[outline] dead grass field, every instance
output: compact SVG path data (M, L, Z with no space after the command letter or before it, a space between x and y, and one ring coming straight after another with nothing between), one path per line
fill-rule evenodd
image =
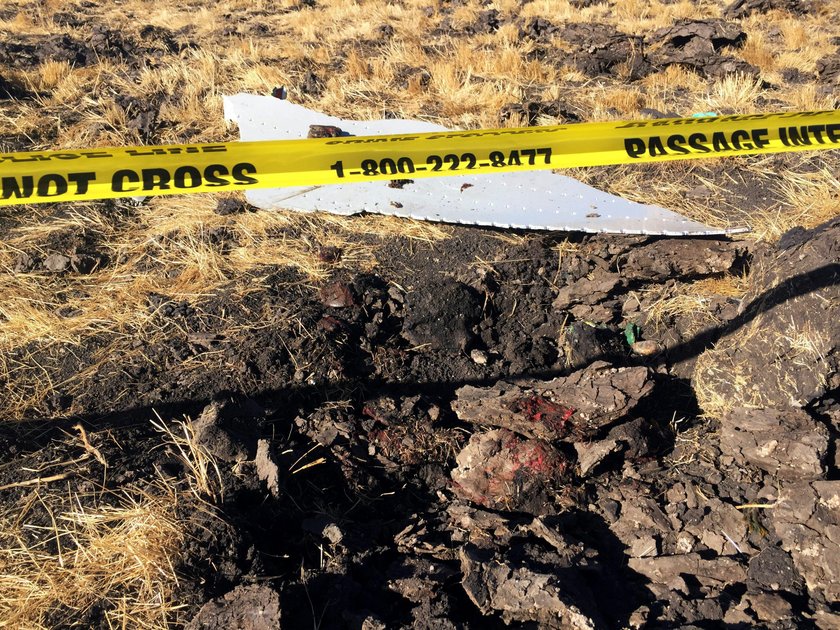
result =
M462 128L523 124L522 118L499 119L508 103L559 102L586 122L640 117L646 108L675 113L829 109L838 107L840 96L816 79L816 61L835 50L840 32L835 1L814 2L818 9L802 17L778 9L739 20L748 37L745 45L726 52L759 68L757 77L738 74L712 80L675 64L630 82L627 69L589 77L567 59L577 43L550 34L553 55L541 59L519 29L535 17L560 25L572 22L607 24L628 35L645 36L682 18L719 18L725 2L610 0L579 8L567 0L433 2L410 0L386 3L370 0L226 0L219 2L130 1L84 5L67 0L6 0L0 8L0 76L29 96L0 100L0 151L235 140L238 132L223 122L221 96L241 91L265 94L282 84L296 103L348 118L380 118L386 113ZM125 201L18 207L0 209L0 416L5 421L50 415L49 399L57 388L72 394L77 383L94 377L113 357L131 354L169 333L156 328L147 297L154 292L201 309L202 301L222 291L242 296L261 288L272 269L294 267L315 290L328 268L317 252L333 246L342 250L341 266L355 270L376 269L378 245L396 237L427 243L450 238L452 227L388 218L249 212L224 216L217 213L218 195L156 198L141 204ZM172 559L180 547L176 491L162 484L155 492L125 493L110 502L85 502L72 495L47 509L56 519L50 532L24 532L26 511L17 507L0 515L0 627L39 628L57 605L76 615L101 598L111 603L108 621L115 627L166 628L178 616L170 585L176 578ZM840 154L836 152L702 161L645 168L575 169L570 175L630 199L658 204L715 225L746 223L755 228L750 238L772 242L794 225L811 227L837 215L840 207ZM103 28L112 32L99 58L82 63L47 54L28 63L14 45L40 46L59 35L82 43L98 41ZM705 295L744 295L749 278L732 278L717 285L686 286L679 296L658 304L658 317L688 310L702 311ZM20 272L23 259L95 252L93 268L64 273ZM59 381L59 365L94 339L96 350L86 370ZM497 30L474 28L486 10L497 10ZM804 81L786 81L790 67L803 73ZM555 124L563 119L540 114L537 124ZM152 119L138 123L137 114L149 105ZM701 197L686 195L700 185L710 193ZM232 246L219 248L219 234Z

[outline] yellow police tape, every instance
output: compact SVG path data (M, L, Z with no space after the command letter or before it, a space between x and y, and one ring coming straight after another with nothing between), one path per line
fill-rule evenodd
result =
M382 180L635 163L835 148L840 147L840 111L817 111L577 124L573 125L356 137L352 136L313 139L50 151L0 154L0 205L81 200L293 186L308 186Z

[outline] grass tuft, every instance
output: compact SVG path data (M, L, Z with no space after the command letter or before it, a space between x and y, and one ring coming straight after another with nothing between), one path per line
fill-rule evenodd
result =
M221 472L213 455L202 445L198 443L193 425L188 421L175 421L171 427L156 414L157 420L152 420L151 424L164 438L164 446L173 454L183 467L186 473L189 489L199 502L208 501L214 504L224 499L224 490Z
M108 494L112 504L99 499L74 495L58 499L56 495L36 500L50 516L49 525L29 523L26 511L7 510L0 519L0 628L39 629L74 626L91 615L102 614L109 627L160 629L169 628L179 607L173 597L178 581L174 566L184 540L184 529L176 516L177 496L171 488L161 485L141 491Z

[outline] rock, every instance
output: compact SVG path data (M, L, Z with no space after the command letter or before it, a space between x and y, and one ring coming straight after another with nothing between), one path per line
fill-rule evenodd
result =
M614 320L621 307L620 302L616 299L609 298L597 304L593 305L579 304L571 306L567 312L578 322L584 322L609 326ZM624 348L622 347L619 354L623 354Z
M240 630L278 630L280 626L280 600L277 592L264 583L245 586L241 585L221 597L212 600L203 605L196 616L185 625L186 630L227 630L233 628Z
M755 12L765 13L772 10L783 10L795 14L801 14L807 12L807 8L810 3L808 0L735 0L723 10L723 15L727 18L743 18Z
M42 61L65 61L74 66L83 66L89 64L92 51L85 46L68 35L52 35L40 43L36 53Z
M721 557L706 559L696 553L665 556L650 558L629 558L628 563L630 568L655 583L664 585L671 589L682 591L685 595L689 594L688 587L682 576L690 576L711 592L719 592L728 585L746 581L746 572L742 564L733 558Z
M528 39L545 42L555 33L560 29L546 19L541 17L537 17L530 20L520 27L519 34L519 39Z
M757 254L752 266L750 291L744 299L742 312L727 324L727 332L714 347L699 356L692 377L692 384L701 407L709 414L718 416L735 407L759 408L803 406L822 397L826 392L840 386L840 323L836 305L840 303L840 218L836 218L818 227L781 240L777 247Z
M404 557L396 564L389 569L389 579L387 585L390 590L398 593L407 600L416 604L437 598L446 581L455 575L455 570L440 562L433 562L425 558Z
M480 509L467 504L456 501L451 503L446 509L449 516L453 540L459 543L468 542L482 548L498 547L508 545L513 537L517 534L518 528L527 522L527 516L519 519L511 515Z
M554 550L553 559L563 567L582 567L595 552L579 541L572 540L563 533L563 526L556 515L533 517L526 515L516 515L493 512L457 502L453 502L447 507L452 535L452 540L458 543L468 543L482 549L504 549L539 539Z
M665 515L653 499L642 496L632 496L622 503L621 514L617 521L611 525L612 532L627 548L626 552L632 557L658 555L661 541L671 530L670 523Z
M490 387L465 386L456 391L456 398L451 407L461 420L480 425L502 427L529 437L547 440L565 439L570 436L577 440L591 438L604 428L630 413L654 388L649 370L645 367L613 368L605 362L599 362L568 376L545 381L523 379L514 384L501 381Z
M387 630L387 625L380 619L372 615L362 619L360 626L355 618L350 627L360 627L360 630Z
M696 548L696 539L690 533L683 531L678 534L676 538L675 550L677 554L685 554L690 553Z
M43 264L48 271L55 273L60 273L65 271L69 268L71 260L69 257L61 254L51 254L44 259Z
M559 290L552 306L555 310L564 310L575 304L582 304L593 305L607 298L622 282L621 274L616 273L606 273L601 275L597 275L592 279L585 277L579 279L568 285L562 286Z
M641 606L632 613L628 621L629 628L637 629L647 627L647 623L650 612L650 608L647 606Z
M748 576L750 584L767 591L784 591L798 594L802 588L802 580L795 570L791 555L776 545L770 545L757 554L750 558L748 569Z
M781 548L790 553L796 570L803 578L812 597L818 597L828 601L840 601L840 563L832 560L840 557L840 481L813 481L786 486L783 490L779 503L771 512L771 526L781 542Z
M330 523L325 527L323 531L323 535L332 545L336 545L342 542L344 534L340 528L334 523Z
M591 443L577 442L573 445L577 453L579 469L582 476L586 476L605 459L610 455L619 452L621 448L618 441L609 439Z
M308 518L302 520L302 528L306 531L316 535L324 539L332 545L336 545L342 542L344 538L344 533L336 523L326 515L320 515Z
M812 419L806 412L796 409L779 410L738 408L724 415L721 420L721 449L724 456L728 456L737 464L748 463L782 479L791 480L821 479L825 472L823 462L828 451L829 437L826 427Z
M792 85L805 83L811 80L813 75L802 71L801 69L793 67L786 67L781 70L781 78L784 84L790 84Z
M632 249L627 255L621 267L623 277L627 279L641 279L648 281L696 278L731 271L742 255L742 245L734 242L699 239L663 239Z
M257 449L255 459L255 464L257 476L261 481L265 482L269 491L274 497L278 497L280 493L279 482L279 470L270 453L270 444L268 440L260 439L257 443Z
M342 282L336 281L322 287L319 292L321 301L324 306L331 308L346 308L354 305L355 301L354 297L349 286Z
M491 553L483 552L471 546L466 546L459 551L463 576L462 584L468 596L485 615L499 610L506 623L535 621L545 628L570 628L586 630L604 626L593 605L591 594L585 591L582 582L576 572L565 573L544 572L524 566L514 566L505 559L496 557ZM582 612L581 608L585 608L587 613Z
M456 399L452 404L452 408L461 420L481 425L502 427L529 437L550 440L562 438L569 434L571 430L570 420L575 410L548 397L545 390L532 389L528 384L516 385L504 382L499 382L488 388L466 386L456 391ZM533 384L539 387L538 381Z
M814 622L816 627L820 630L840 630L840 614L831 612L826 610L818 610L814 616Z
M477 349L473 349L470 354L472 361L478 365L487 365L489 358L487 352Z
M826 56L820 59L816 63L816 68L818 77L827 84L836 83L840 83L840 54L835 52L833 55Z
M641 341L637 341L630 346L633 353L642 356L653 356L662 352L663 348L661 344L653 340L645 340Z
M403 326L402 334L413 346L427 346L434 350L464 351L472 337L471 328L481 316L483 302L475 290L464 284L451 280L443 280L426 284L406 296L406 314Z
M746 612L749 604L746 598L741 598L741 600L728 607L723 618L724 623L729 624L727 627L744 627L746 628L755 626L755 617Z
M749 534L743 512L739 510L733 505L726 503L715 497L709 497L705 503L706 509L705 514L695 522L685 522L684 527L685 531L693 535L708 549L721 556L733 556L744 553L749 553L753 550L749 540Z
M762 592L760 593L751 593L745 596L745 598L753 612L760 621L775 623L790 619L793 615L792 607L790 603L778 594L772 593Z
M564 567L583 566L585 557L591 557L592 549L586 548L582 542L572 540L563 533L563 526L561 520L555 515L534 518L528 523L519 528L520 535L531 534L541 539L555 550L560 558Z
M233 463L251 459L254 447L246 437L234 427L234 419L223 411L227 408L224 404L214 401L205 407L198 419L194 420L191 424L196 443L206 448L212 455L220 460Z
M546 514L552 511L554 493L569 471L570 465L566 457L546 441L521 438L506 429L497 429L473 435L456 457L457 467L451 473L455 494L466 500L493 509L525 511L534 514Z
M644 535L636 538L632 541L629 550L629 555L634 558L649 557L659 555L659 539L655 536L645 536Z
M495 33L498 29L500 25L499 12L494 9L487 9L489 10L480 11L476 21L471 27L468 27L467 31L473 33Z

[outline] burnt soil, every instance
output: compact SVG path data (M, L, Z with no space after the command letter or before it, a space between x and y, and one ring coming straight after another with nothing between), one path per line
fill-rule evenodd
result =
M220 294L199 305L168 303L163 295L149 298L169 336L166 342L144 349L144 366L117 357L73 396L55 392L56 418L3 427L4 460L36 466L78 455L79 446L66 438L80 418L108 465L106 487L153 480L161 469L174 478L188 475L148 422L151 416L202 418L193 424L200 441L220 463L224 493L213 518L191 518L190 543L179 567L181 620L189 620L210 600L192 627L225 627L224 618L250 628L239 610L269 609L287 628L319 623L321 627L505 627L505 622L560 627L612 627L719 623L725 618L789 628L835 610L823 587L808 589L766 509L736 510L776 492L777 475L742 457L727 457L719 422L701 420L689 377L696 357L724 334L731 334L765 311L763 294L748 304L724 297L711 301L721 324L699 328L677 317L656 331L646 328L639 296L658 283L739 274L757 256L778 255L782 248L716 239L574 236L532 233L513 243L490 229L456 228L452 238L429 245L394 240L380 250L377 273L354 273L339 269L319 287L309 286L289 270L277 269L266 289L239 300ZM788 480L836 480L837 392L822 390L805 406L803 424L825 436L814 452L784 455L781 467L811 466ZM834 244L833 275L806 275L789 298L837 285L837 221L817 231L792 233L782 244L802 247L821 234ZM700 577L681 566L665 570L664 589L638 561L690 557ZM235 339L222 336L194 313L222 312L242 325ZM93 460L64 483L80 491L103 476ZM5 464L1 483L13 483L32 474ZM246 316L267 311L285 313L267 326ZM462 461L480 447L479 479ZM653 354L636 354L627 341L653 341ZM777 623L761 605L767 599L786 616ZM275 466L276 487L268 488L262 468ZM61 408L71 404L86 411L62 420ZM473 406L492 405L500 390L508 397L491 412ZM6 501L20 500L27 488L4 491ZM198 373L189 366L196 357L205 359Z

